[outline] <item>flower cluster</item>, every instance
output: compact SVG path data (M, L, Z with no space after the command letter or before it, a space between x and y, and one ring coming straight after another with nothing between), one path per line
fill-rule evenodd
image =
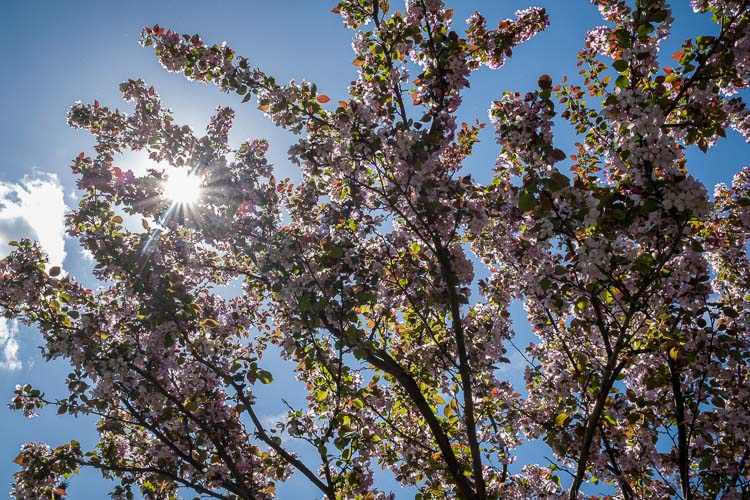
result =
M460 123L457 115L474 70L483 65L499 69L515 47L544 29L549 21L544 10L530 7L490 31L480 13L470 17L465 37L454 30L453 12L441 0L409 0L400 12L381 0L343 0L333 9L356 33L352 44L358 75L337 107L310 82L280 84L228 47L154 26L143 31L142 45L154 47L164 68L256 101L275 124L299 135L289 157L300 169L299 183L277 179L266 157L268 142L255 139L230 147L233 110L220 106L202 135L176 122L154 88L139 80L124 81L120 90L133 109L127 113L98 104L75 103L68 113L69 125L90 131L97 140L91 157L82 152L71 164L83 197L67 218L68 232L93 254L100 287L92 291L48 264L38 245L23 239L0 265L0 310L41 329L44 356L70 362L66 398L54 401L29 385L18 386L10 406L30 416L51 405L63 414L100 416L98 448L84 453L76 441L53 449L43 444L26 444L18 457L13 495L20 499L48 495L58 478L86 465L117 481L112 497L174 498L181 487L219 498L275 498L277 485L296 473L327 498L394 498L376 485L376 464L425 498L539 498L578 497L602 481L622 498L742 498L750 493L748 355L750 348L750 169L740 171L731 186L718 186L713 199L690 171L684 150L693 144L708 152L731 125L747 138L748 114L741 90L748 88L748 8L743 1L693 1L695 10L713 12L720 34L697 36L674 55L675 67L661 67L660 44L669 34L673 14L665 0L594 0L608 25L590 31L580 54L582 85L541 75L536 91L503 93L488 111L501 150L490 183L478 183L464 168L485 125ZM287 412L269 423L257 401L288 389L268 369L268 354L282 358L303 388L305 398L286 400ZM177 204L165 198L165 181L176 168L200 176L202 193L195 203ZM525 349L517 344L510 310L521 300L536 339ZM555 456L551 466L530 463L516 447L540 437ZM158 165L140 174L116 166L118 154L141 149ZM565 120L576 135L570 154L555 146L554 126Z

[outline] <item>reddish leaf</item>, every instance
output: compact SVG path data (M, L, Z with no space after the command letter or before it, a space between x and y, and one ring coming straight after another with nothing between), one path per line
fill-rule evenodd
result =
M551 88L552 84L552 78L547 74L543 74L539 77L538 82L538 86L543 89L547 89Z
M324 104L330 101L330 99L328 96L324 95L318 95L317 97L317 101L320 103Z

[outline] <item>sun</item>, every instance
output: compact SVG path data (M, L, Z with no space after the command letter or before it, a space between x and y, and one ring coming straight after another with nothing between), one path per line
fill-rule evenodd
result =
M181 205L192 205L198 202L201 196L202 186L202 178L183 169L179 169L172 172L164 183L164 195L174 203Z

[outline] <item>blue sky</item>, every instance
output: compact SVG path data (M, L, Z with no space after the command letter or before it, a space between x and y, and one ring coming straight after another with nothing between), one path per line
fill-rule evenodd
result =
M202 131L216 105L232 105L238 112L232 140L235 145L246 138L268 137L278 177L297 177L285 154L293 138L274 128L252 104L241 105L235 97L223 95L213 87L186 82L181 76L167 73L159 66L151 50L141 48L137 42L141 28L158 23L179 32L200 33L206 41L225 41L256 65L283 81L291 79L316 81L321 92L335 99L343 97L356 69L351 64L351 32L343 28L339 18L329 12L334 1L285 0L281 3L255 0L205 2L178 0L112 2L91 0L4 2L0 19L0 41L5 50L0 90L3 106L0 124L0 258L8 252L7 242L25 235L37 238L66 271L92 285L87 274L91 264L74 241L62 238L61 219L66 206L76 206L74 179L67 166L80 151L91 151L92 140L86 133L66 128L65 112L75 100L94 101L128 110L117 89L120 81L140 77L156 87L166 105L174 109L176 120ZM532 2L513 0L454 0L456 27L476 9L491 21L512 17L514 11L532 5L547 6L552 23L548 30L514 51L514 56L500 72L479 71L466 97L462 117L465 121L486 120L488 104L504 90L534 90L539 74L548 73L558 82L563 75L576 76L576 53L587 31L603 22L587 0L555 0ZM38 355L39 334L12 322L0 320L0 400L9 401L15 383L30 383L52 395L62 395L62 381L68 372L65 362L45 364ZM78 438L85 446L95 443L92 420L55 417L52 410L30 421L2 406L0 413L5 429L0 438L0 494L11 480L14 459L21 442L44 440L54 445ZM690 150L688 166L710 189L718 182L727 182L742 166L747 149L737 134L733 133L707 156ZM688 1L675 1L676 33L665 52L667 58L687 36L716 31L704 18L689 13ZM489 178L498 151L488 130L467 168L481 181ZM94 474L82 472L69 491L74 499L104 498L109 486ZM519 307L514 312L523 345L529 338ZM558 129L559 146L569 150L573 140L564 128ZM132 169L141 158L132 155L122 159L121 165ZM278 402L264 407L268 417L281 410ZM522 368L508 370L515 383L521 381ZM276 372L276 379L292 384L291 376ZM303 484L295 481L285 490L289 495ZM314 492L295 491L301 497L314 497ZM537 448L527 456L541 459ZM290 391L301 396L299 387Z

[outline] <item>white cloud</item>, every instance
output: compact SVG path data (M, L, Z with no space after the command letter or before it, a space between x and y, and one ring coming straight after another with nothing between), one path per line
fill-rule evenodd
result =
M18 358L18 354L19 346L17 338L18 332L18 325L17 321L9 321L5 319L0 319L0 351L0 371L13 371L18 370L22 367L22 363Z
M0 182L0 257L8 254L13 249L6 243L25 237L35 238L48 255L51 266L61 266L65 257L65 240L64 217L66 209L63 189L56 175L46 174L33 178L25 177L19 183Z
M80 253L83 259L87 262L92 262L94 261L94 257L93 252L86 248L80 245L79 244Z
M283 442L289 440L289 436L285 429L280 434L278 425L286 422L288 415L288 411L284 411L276 414L261 416L261 422L266 431L270 433L274 430L276 431L275 435L280 436Z

